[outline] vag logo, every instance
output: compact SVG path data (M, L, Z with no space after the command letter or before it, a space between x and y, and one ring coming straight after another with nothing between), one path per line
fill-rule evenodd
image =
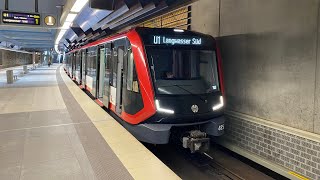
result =
M197 105L193 105L192 104L191 109L193 113L197 113L199 109Z

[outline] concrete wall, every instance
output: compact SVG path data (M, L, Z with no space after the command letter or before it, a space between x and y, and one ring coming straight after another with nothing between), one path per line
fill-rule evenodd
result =
M220 31L220 44L223 57L228 109L248 114L285 125L307 131L312 132L319 128L314 127L315 121L319 121L319 118L314 118L315 84L316 76L315 76L317 60L318 1L314 0L303 1L301 0L274 0L270 1L258 0L225 0L221 1L221 15L220 30L217 18L219 10L219 2L210 0L201 0L192 7L192 29L202 32L209 33L216 37Z
M4 68L16 66L28 64L31 64L32 62L32 54L29 54L17 52L12 51L2 50L0 49L1 60L2 64L0 64L0 68Z
M235 0L200 0L192 5L192 30L208 33L218 38L222 53L226 91L227 110L227 123L225 140L229 140L229 147L237 147L248 152L253 153L273 163L312 178L320 177L320 172L315 170L320 168L319 154L312 154L312 146L318 146L319 141L314 137L319 137L320 131L320 81L319 74L320 70L319 53L319 0ZM261 132L256 134L245 131L241 131L236 127L244 124L253 127L259 127ZM303 133L296 134L292 131L282 131L283 127L291 127ZM308 141L312 141L310 149L300 149L301 145ZM278 139L284 143L284 148L274 146ZM302 157L301 153L309 154L301 162L297 160ZM272 137L273 132L267 128L275 129L276 136ZM240 112L232 117L229 112ZM308 132L312 133L316 136L307 136ZM282 136L280 132L289 135L288 137ZM294 137L301 138L298 142ZM242 137L235 141L238 136Z

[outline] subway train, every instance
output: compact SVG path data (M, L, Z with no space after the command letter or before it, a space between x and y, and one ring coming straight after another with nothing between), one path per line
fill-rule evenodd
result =
M122 125L140 141L155 144L166 144L173 139L178 140L184 148L188 148L192 152L208 150L211 137L223 135L224 131L224 89L221 64L221 55L215 39L208 35L187 30L168 28L154 28L136 27L128 31L98 40L67 52L64 59L64 68L66 72L77 84L91 95L100 106L104 106Z

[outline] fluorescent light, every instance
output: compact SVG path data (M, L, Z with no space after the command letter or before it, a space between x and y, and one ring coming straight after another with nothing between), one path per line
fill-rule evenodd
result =
M155 104L156 104L157 111L169 114L174 114L174 111L169 109L161 108L159 102L159 100L155 100Z
M71 12L76 12L77 13L81 11L84 6L85 6L88 1L89 0L76 0L76 1L72 7L71 10Z
M64 22L63 27L62 25L62 29L69 29L70 26L72 22L66 22L68 21Z
M55 51L56 49L57 53L60 53L58 52L58 48L57 44L59 44L61 39L62 39L66 32L69 28L72 23L76 17L78 15L75 13L69 13L67 16L67 17L61 28L61 30L59 32L55 41ZM86 1L88 0L84 0Z
M60 31L56 39L55 44L59 44L60 41L65 34L65 32L68 30L63 29L61 30Z
M54 48L57 53L61 53L60 52L58 48L58 44L55 44Z
M59 44L61 39L62 39L66 32L69 28L71 24L75 19L77 15L77 13L81 11L86 4L87 4L88 0L76 0L71 9L69 14L68 14L62 27L55 41L55 50L57 53L61 53L60 52L58 49L58 44Z
M67 17L65 21L66 22L73 22L77 15L78 14L70 13L67 15Z
M215 111L223 107L224 105L224 103L223 96L220 96L220 100L219 104L216 105L212 107L213 111Z
M67 30L63 29L61 31L60 29L59 35L62 34L60 35L64 35Z
M64 33L59 33L58 37L57 35L57 40L59 40L60 41L64 35Z
M184 32L184 30L180 29L174 29L174 32Z

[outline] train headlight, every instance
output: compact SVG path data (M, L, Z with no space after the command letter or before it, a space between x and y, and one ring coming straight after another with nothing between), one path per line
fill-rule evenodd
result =
M223 96L220 96L220 102L214 106L212 107L213 111L215 111L222 108L224 105L224 103Z
M169 114L174 114L174 111L170 109L162 108L160 105L159 100L155 100L155 104L156 104L157 111Z

